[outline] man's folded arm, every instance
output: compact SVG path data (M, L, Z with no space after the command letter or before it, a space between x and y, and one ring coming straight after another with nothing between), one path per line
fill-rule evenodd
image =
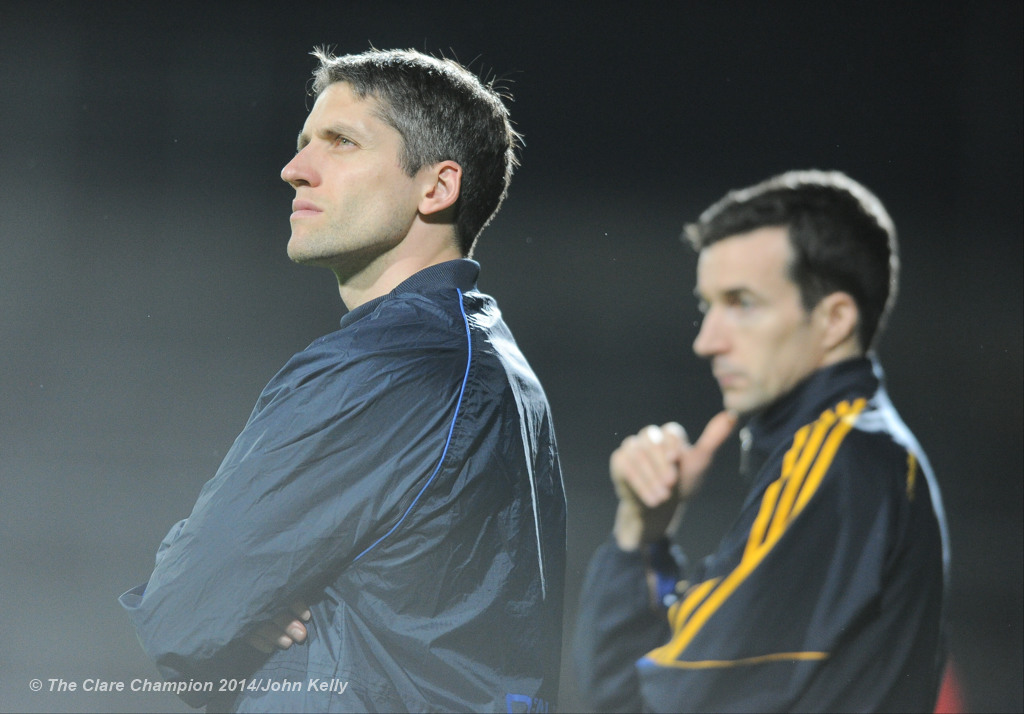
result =
M245 640L296 602L313 603L326 583L380 535L382 526L396 517L403 496L421 480L423 472L440 458L441 447L432 436L447 417L435 398L429 403L414 390L387 390L361 395L358 403L345 410L344 380L314 381L275 392L273 399L255 411L214 477L204 487L189 518L173 527L159 550L156 566L148 582L124 594L120 600L130 615L143 648L167 679L210 679L245 671L266 656ZM382 441L378 425L389 424L389 438Z
M676 580L675 568L665 566L664 559L654 568L648 551L667 546L661 543L632 552L622 551L610 537L595 553L589 565L581 592L573 651L577 675L583 695L596 711L641 711L639 682L635 666L637 660L667 639L670 634L664 607L657 600L657 579Z

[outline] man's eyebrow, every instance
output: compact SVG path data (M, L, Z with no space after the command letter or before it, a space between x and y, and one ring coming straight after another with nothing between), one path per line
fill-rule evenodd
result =
M747 295L756 296L756 293L748 287L743 285L737 285L714 291L715 295L721 298L729 299L733 299ZM698 288L694 288L693 293L694 297L699 300L703 300L707 299L702 294Z
M317 128L314 133L317 138L322 138L328 140L332 140L340 136L350 138L358 142L362 136L362 132L357 128L351 125L339 122ZM297 150L300 150L313 141L308 133L304 130L298 135L297 142Z

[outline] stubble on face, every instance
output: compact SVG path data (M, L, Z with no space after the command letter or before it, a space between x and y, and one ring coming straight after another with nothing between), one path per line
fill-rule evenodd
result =
M713 373L721 388L724 407L742 415L748 415L763 409L788 392L821 365L823 354L820 337L802 303L798 286L788 277L792 253L786 228L769 227L722 239L703 250L698 263L698 292L705 306L706 314L694 346L695 352L711 361Z
M351 279L400 244L409 231L416 216L416 202L413 180L401 165L402 136L379 118L374 97L358 98L346 83L335 83L320 94L303 128L296 156L282 171L282 177L296 188L287 255L297 263L331 268L342 281Z

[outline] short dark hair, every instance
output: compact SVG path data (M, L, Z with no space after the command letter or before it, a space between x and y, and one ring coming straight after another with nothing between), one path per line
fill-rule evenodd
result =
M312 52L321 63L313 73L312 93L317 97L333 83L346 82L359 98L370 96L377 100L377 116L399 132L403 140L402 167L411 176L423 167L447 160L456 161L462 168L460 195L454 207L456 237L463 255L470 256L477 237L497 212L506 195L514 168L518 163L515 150L521 145L521 137L511 126L508 111L493 83L484 84L477 76L455 61L426 55L415 50L370 50L360 54L335 56L320 47Z
M794 256L788 275L799 288L805 309L810 310L829 294L839 291L848 292L856 303L859 313L858 337L862 348L867 351L875 345L895 301L898 283L899 261L895 226L879 199L862 185L837 171L806 170L787 172L747 188L731 191L701 214L697 222L686 226L684 236L698 252L719 240L765 227L786 227Z

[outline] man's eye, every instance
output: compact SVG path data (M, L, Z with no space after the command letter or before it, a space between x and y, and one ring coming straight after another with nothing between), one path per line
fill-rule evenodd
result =
M735 308L741 310L748 310L754 307L755 303L751 297L744 295L733 295L728 298L727 303L729 307Z
M338 135L333 138L332 143L333 146L349 145L353 143L345 137Z

